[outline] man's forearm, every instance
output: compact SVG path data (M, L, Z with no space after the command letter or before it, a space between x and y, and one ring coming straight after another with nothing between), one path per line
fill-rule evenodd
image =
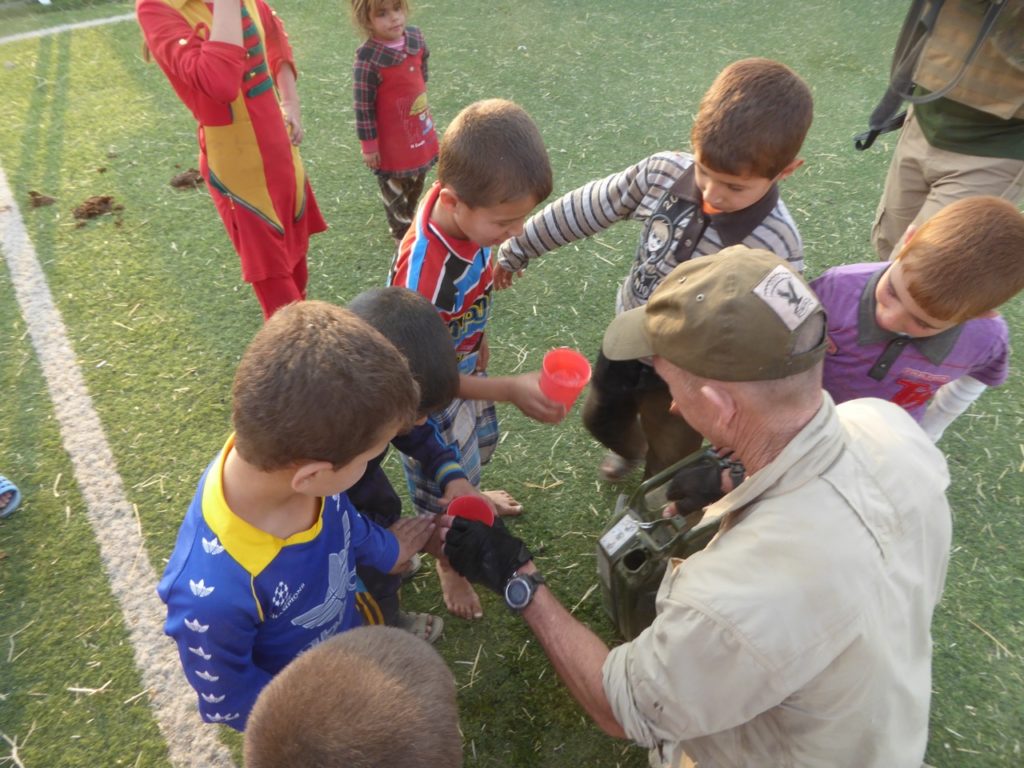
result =
M614 716L603 687L602 668L609 651L603 641L587 627L572 616L558 601L548 588L540 587L530 604L521 613L544 649L557 673L572 695L597 724L609 735L619 738L626 738L626 734ZM519 571L535 570L530 563Z

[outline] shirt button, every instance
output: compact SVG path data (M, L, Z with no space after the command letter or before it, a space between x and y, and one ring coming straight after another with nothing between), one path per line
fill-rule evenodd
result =
M684 246L689 247L690 247L692 243L691 239L688 238L683 241Z
M187 44L187 40L184 38L180 38L177 43L181 46L183 46Z

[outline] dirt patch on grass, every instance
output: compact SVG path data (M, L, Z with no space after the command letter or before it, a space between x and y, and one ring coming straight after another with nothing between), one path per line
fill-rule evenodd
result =
M169 183L173 188L180 189L196 189L204 184L204 180L198 170L192 168L177 174L170 179Z
M31 207L36 208L51 205L56 202L55 198L41 193L35 190L30 190L28 193Z
M103 215L111 213L118 213L124 210L124 206L116 202L113 196L105 195L100 196L91 196L73 209L73 214L75 218L79 220L76 226L84 226L87 220L96 218Z

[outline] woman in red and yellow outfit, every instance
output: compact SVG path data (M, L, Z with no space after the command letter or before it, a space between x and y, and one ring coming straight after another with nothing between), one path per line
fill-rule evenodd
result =
M243 280L251 283L267 318L282 305L304 298L308 274L306 260L309 236L327 229L297 151L303 136L294 61L284 28L276 13L261 0L136 0L136 13L149 51L198 123L200 169L241 262Z

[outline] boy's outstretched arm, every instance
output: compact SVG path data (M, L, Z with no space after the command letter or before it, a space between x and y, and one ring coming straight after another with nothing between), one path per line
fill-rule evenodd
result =
M530 260L562 246L602 232L617 222L634 216L648 191L663 172L662 165L682 162L672 153L664 153L647 158L618 173L590 182L556 199L527 220L522 234L503 243L498 251L496 260L500 270L495 270L495 287L499 290L504 286L497 284L502 270L509 272L506 283L511 285L512 275L525 269Z
M566 410L563 405L546 397L539 389L540 372L536 371L512 376L485 377L460 374L459 398L470 400L486 400L511 403L527 416L542 423L558 423L565 418Z

